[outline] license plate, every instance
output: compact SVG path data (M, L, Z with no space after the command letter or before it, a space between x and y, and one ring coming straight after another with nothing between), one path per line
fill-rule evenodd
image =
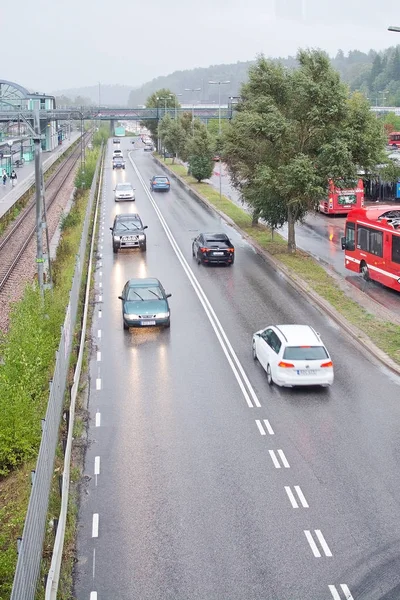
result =
M223 256L224 254L224 252L213 252L213 255L218 256Z
M149 321L141 321L141 325L144 326L152 326L156 325L156 321L152 320L147 320Z
M297 370L297 374L300 375L315 375L317 374L317 370Z

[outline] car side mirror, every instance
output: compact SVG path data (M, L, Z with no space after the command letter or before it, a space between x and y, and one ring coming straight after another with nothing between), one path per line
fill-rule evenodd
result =
M166 294L166 298L168 298L172 296L172 294L170 293L168 294Z
M148 228L148 226L144 226L143 229L144 230Z
M341 246L342 250L345 250L346 248L346 239L343 235L343 237L341 237Z
M121 295L117 297L119 298L117 299L124 300L123 296L122 297Z
M113 231L113 227L108 228L112 231Z

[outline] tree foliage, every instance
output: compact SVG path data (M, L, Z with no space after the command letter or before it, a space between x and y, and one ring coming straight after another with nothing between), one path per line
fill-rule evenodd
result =
M194 131L193 136L188 139L186 151L188 156L189 164L189 170L191 174L198 182L210 178L213 170L214 141L204 124L198 121L195 121L194 126Z
M167 114L161 121L159 127L159 136L161 137L162 143L166 151L173 154L173 163L176 156L182 157L185 156L185 148L187 136L186 132L181 122L181 119L174 120Z
M167 88L161 88L150 95L147 99L145 104L147 108L157 108L158 118L154 120L142 121L141 125L149 130L154 143L157 147L158 137L158 128L160 120L165 116L165 108L173 109L180 106L176 95Z
M234 185L241 190L244 200L254 207L255 212L273 227L288 223L288 250L295 252L295 223L303 218L310 209L314 208L325 193L330 179L340 183L355 179L359 168L369 171L380 161L384 140L382 127L370 110L368 102L360 93L348 98L348 91L331 65L328 56L321 51L301 50L298 54L298 69L290 70L261 56L250 70L248 82L243 85L238 110L224 136L224 156Z

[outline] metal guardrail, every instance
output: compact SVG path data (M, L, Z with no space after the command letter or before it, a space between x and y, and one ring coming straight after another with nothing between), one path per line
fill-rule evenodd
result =
M32 475L32 487L22 537L18 541L18 557L10 600L34 600L40 571L50 491L53 474L55 454L59 436L59 430L68 373L70 356L79 298L82 275L85 264L85 254L91 215L100 163L100 156L90 193L80 246L76 261L75 270L66 315L56 356L56 361L45 419L42 420L42 435L36 467Z

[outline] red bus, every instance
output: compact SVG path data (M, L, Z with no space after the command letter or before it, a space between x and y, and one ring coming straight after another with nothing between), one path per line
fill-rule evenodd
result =
M389 134L388 143L389 145L393 146L400 147L400 132L392 132Z
M378 207L373 206L365 208L353 209L348 215L346 222L345 236L341 238L341 245L345 252L345 267L350 270L362 274L365 280L373 280L400 292L400 205L382 205Z
M360 178L357 183L356 187L352 188L344 189L335 186L332 181L329 184L328 196L327 199L321 200L319 206L319 212L327 214L347 214L354 208L362 208L364 205L364 184L362 179Z

